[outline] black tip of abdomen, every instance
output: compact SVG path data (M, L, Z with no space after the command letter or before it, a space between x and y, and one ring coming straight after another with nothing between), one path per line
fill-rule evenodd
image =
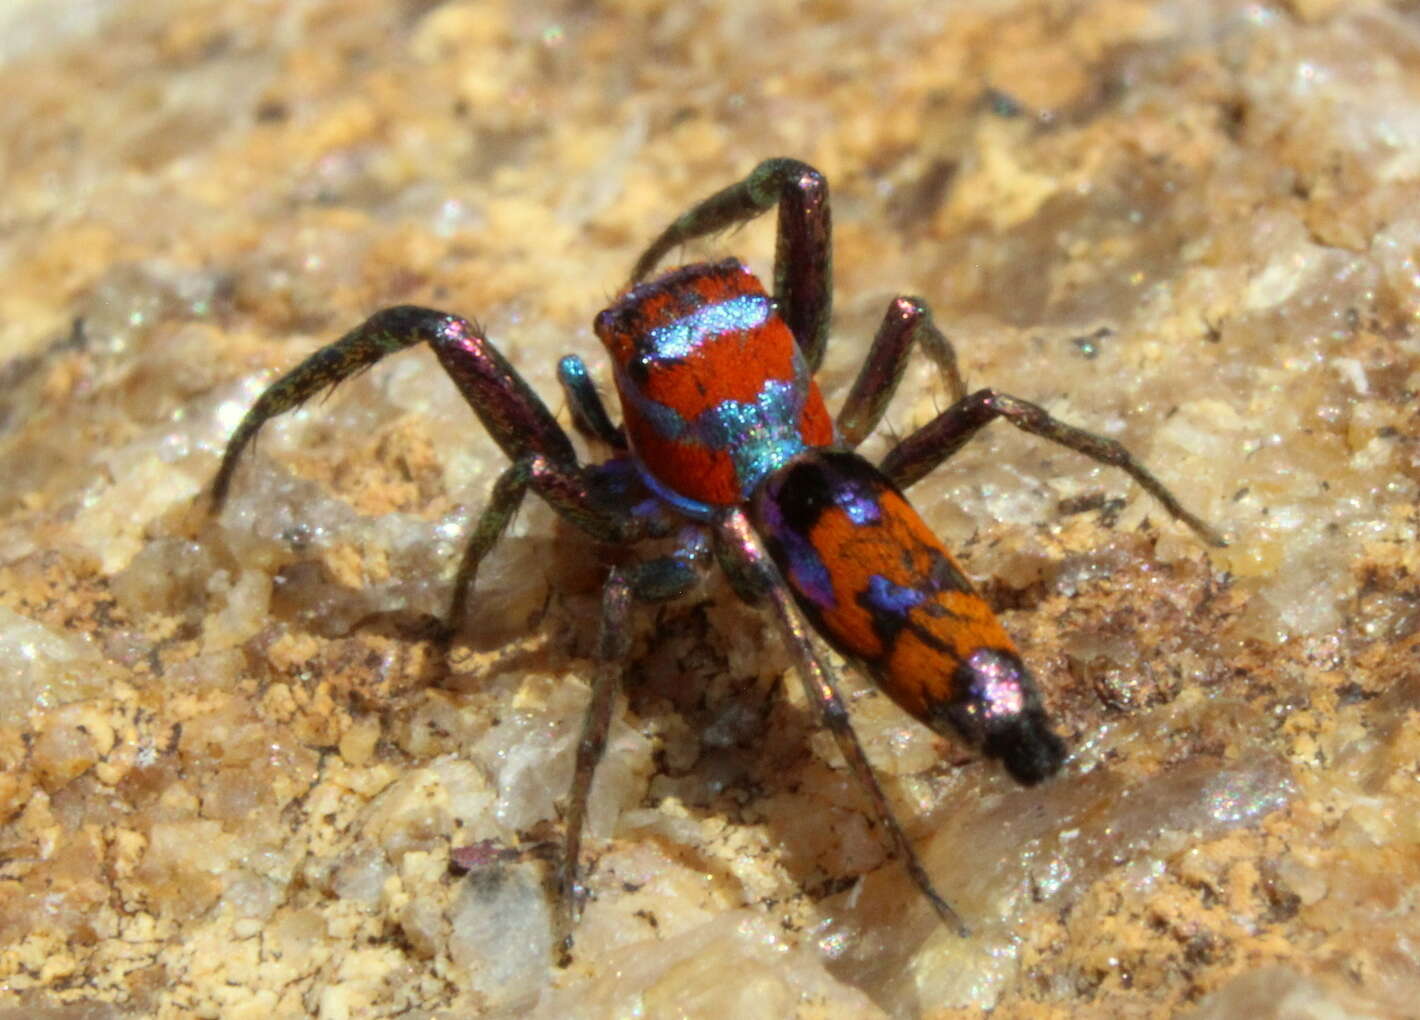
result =
M1056 773L1067 757L1067 747L1051 728L1031 675L1013 649L987 647L976 650L958 667L954 680L954 698L933 715L950 722L959 733L990 756L1001 760L1008 772L1021 784L1034 785Z
M1033 785L1055 774L1061 767L1067 756L1066 744L1050 728L1043 712L1037 710L1024 712L1016 717L1009 726L1000 728L989 734L985 742L984 749L988 755L999 758L1009 773L1019 782L1025 785Z

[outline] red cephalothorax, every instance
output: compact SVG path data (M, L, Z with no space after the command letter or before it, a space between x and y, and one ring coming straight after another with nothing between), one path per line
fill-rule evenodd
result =
M595 329L612 356L628 441L654 486L692 516L707 518L712 508L744 503L765 476L805 449L833 443L834 433L822 396L793 336L757 279L736 259L713 264L689 265L633 288L596 318Z

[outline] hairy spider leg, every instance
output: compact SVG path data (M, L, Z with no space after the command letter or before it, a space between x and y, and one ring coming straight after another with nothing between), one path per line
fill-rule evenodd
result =
M1037 405L986 387L962 398L901 441L880 461L880 470L900 488L907 489L956 452L985 425L999 417L1026 432L1040 436L1101 463L1121 469L1150 494L1174 517L1212 547L1226 547L1227 542L1216 530L1191 512L1119 442L1061 422Z
M461 317L419 306L398 306L381 310L334 342L320 349L269 386L251 407L230 439L211 489L211 512L220 512L242 452L268 419L297 407L311 397L372 366L382 358L420 343L428 343L498 446L514 461L534 452L559 465L576 465L576 456L570 440L538 396L496 348L472 323Z
M533 390L490 341L465 318L414 305L383 309L330 345L320 349L268 387L244 417L230 439L211 490L211 513L220 513L242 453L268 419L295 408L314 395L366 369L384 357L425 341L433 348L442 365L493 438L513 463L502 474L468 541L454 585L445 629L450 635L461 619L480 563L512 519L530 487L561 515L601 541L627 542L668 532L664 517L628 500L625 479L607 495L608 480L629 478L625 463L579 467L571 440ZM647 495L635 485L641 505Z
M819 170L790 158L772 158L759 163L748 176L705 199L680 216L647 247L632 269L631 283L644 280L667 253L677 246L751 220L777 205L778 211L773 291L780 315L797 341L812 374L821 364L828 338L832 304L832 265L831 218L828 183Z
M602 442L619 453L628 449L624 431L620 427L613 425L583 359L576 355L567 355L560 360L558 367L558 379L568 401L574 426L585 438Z
M265 422L367 368L381 358L421 342L430 342L443 366L512 463L503 471L467 542L455 582L448 622L452 628L461 618L481 561L502 535L530 488L561 514L600 541L626 543L669 534L674 526L624 454L600 465L578 466L570 440L538 397L489 340L464 319L435 310L406 306L383 310L327 347L319 350L267 388L233 433L212 489L211 512L220 512L241 454ZM568 933L586 895L578 871L580 843L592 777L605 748L613 695L628 642L627 616L630 599L653 603L681 597L698 581L709 554L703 527L686 527L674 553L611 571L604 587L598 673L579 743L559 878ZM566 359L558 370L577 418L596 436L625 449L579 359Z
M795 159L777 158L762 161L747 177L708 197L674 220L639 258L630 277L633 283L640 282L673 247L748 221L778 206L777 233L774 267L774 293L779 312L796 339L811 372L819 369L828 343L833 298L831 216L827 181L819 171ZM919 298L902 296L890 303L869 355L837 420L841 440L854 448L876 427L900 379L908 351L919 343L942 370L954 401L966 393L953 348L933 324L928 308Z
M630 649L630 608L633 599L644 603L666 602L687 594L701 579L708 555L703 527L686 528L674 553L637 563L613 567L603 586L597 655L598 665L577 748L573 777L564 824L564 846L558 877L561 915L559 925L564 954L570 950L573 928L579 918L588 893L581 874L580 848L594 773L605 752L615 696Z
M842 442L855 449L878 425L899 383L914 345L925 351L945 376L954 403L899 443L880 463L881 470L902 490L910 487L955 453L984 426L1000 416L1022 430L1040 436L1128 474L1172 515L1210 545L1226 548L1227 543L1217 531L1182 506L1174 494L1118 442L1060 421L1037 405L987 387L967 395L952 343L934 324L928 305L917 297L896 297L890 304L864 364L835 420Z
M891 300L857 377L835 420L842 443L855 449L878 425L901 380L908 358L914 347L924 350L942 372L954 401L965 395L966 390L953 346L936 326L926 303L916 297L900 296Z

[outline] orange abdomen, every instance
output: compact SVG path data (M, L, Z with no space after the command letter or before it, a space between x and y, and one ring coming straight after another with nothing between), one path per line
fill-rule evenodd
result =
M974 590L956 562L894 485L867 461L849 451L810 451L770 476L753 499L752 514L755 525L800 606L815 627L840 653L860 664L899 705L935 730L950 728L1000 758L1022 781L1033 782L1056 770L1064 757L1064 746L1048 727L1032 678L988 604Z

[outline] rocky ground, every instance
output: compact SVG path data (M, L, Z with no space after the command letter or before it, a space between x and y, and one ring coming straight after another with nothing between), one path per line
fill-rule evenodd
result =
M1420 479L1420 12L1412 2L1176 0L726 3L12 2L0 20L0 826L0 1017L867 1016L1398 1016L1411 1010L1420 978L1415 902L1420 869L1417 483ZM451 655L431 640L465 533L504 462L428 352L406 353L267 428L217 520L202 504L227 435L272 377L384 304L426 303L474 316L560 414L556 357L580 352L607 383L590 319L621 287L640 247L684 207L774 154L818 165L834 186L836 319L822 386L836 408L892 295L926 296L969 375L1125 443L1232 543L1209 550L1120 474L998 423L911 492L1019 639L1074 753L1062 776L1029 791L852 680L858 731L930 871L974 929L967 940L942 929L878 839L830 738L816 727L773 630L714 576L689 599L642 613L591 817L592 899L570 965L557 966L545 880L592 666L598 583L613 552L531 505L489 562ZM927 362L911 368L873 455L947 403L946 388ZM739 254L768 277L774 237L768 220L688 251L686 259ZM486 858L465 874L450 853L471 845Z

